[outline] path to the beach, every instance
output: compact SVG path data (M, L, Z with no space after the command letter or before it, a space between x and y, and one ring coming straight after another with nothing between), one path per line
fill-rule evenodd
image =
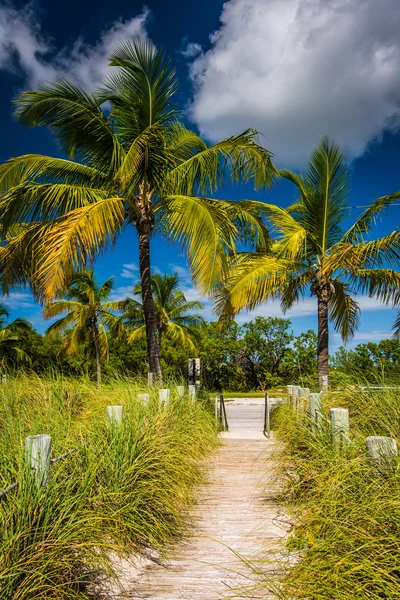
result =
M276 446L276 441L263 437L263 400L259 399L227 402L229 432L222 434L222 445L212 466L209 482L200 492L200 501L194 511L194 528L192 537L178 547L175 555L165 566L151 563L139 571L131 581L126 581L125 592L118 599L181 600L217 600L221 598L231 598L268 597L265 589L247 596L242 587L251 584L249 570L239 556L258 565L260 557L271 560L287 529L282 511L273 498L276 493L276 485L272 476L273 461L272 454ZM274 569L273 562L267 569ZM240 586L243 591L235 592Z

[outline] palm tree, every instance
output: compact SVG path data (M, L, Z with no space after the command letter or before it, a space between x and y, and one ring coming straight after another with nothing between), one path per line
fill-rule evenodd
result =
M395 290L400 284L400 273L394 269L400 258L400 231L394 231L385 237L371 240L369 236L376 219L383 209L400 196L400 192L377 199L349 228L344 228L345 222L350 216L348 171L344 164L343 154L335 143L323 138L320 144L313 152L305 175L301 176L289 171L282 171L281 176L294 183L298 192L298 200L286 209L267 204L259 204L259 211L268 217L277 239L267 252L244 252L232 258L232 272L217 294L217 309L223 318L229 318L243 308L252 309L269 298L279 296L283 311L290 309L299 298L309 292L317 297L318 311L318 376L321 389L328 385L328 320L345 341L352 337L359 323L360 308L354 293L366 293L388 302L394 298Z
M190 348L192 352L196 350L196 343L200 328L205 326L205 320L198 314L190 314L195 310L201 310L204 306L198 301L187 301L185 295L179 288L179 276L175 273L171 275L152 274L151 279L151 285L155 306L158 335L160 345L163 338L166 338L180 346ZM121 302L119 308L123 311L120 320L129 333L128 340L131 343L145 335L144 305L131 297ZM133 289L133 294L142 296L142 286L139 282Z
M173 101L177 88L176 76L170 60L145 39L121 42L109 58L114 68L99 90L91 94L64 80L22 93L16 101L16 115L19 121L29 126L46 126L70 160L34 154L12 158L0 168L0 215L4 237L14 223L29 223L28 227L7 244L3 256L1 275L3 288L29 280L37 296L48 301L68 285L74 272L83 269L96 256L110 246L127 226L134 226L138 235L139 257L143 304L150 370L161 376L156 318L150 275L150 240L155 231L186 248L194 279L205 290L209 290L224 267L226 251L232 250L236 238L244 232L262 248L268 233L250 205L208 198L229 175L236 182L252 180L256 188L269 184L275 173L270 153L257 143L255 131L251 130L209 146L179 121L180 114Z
M101 285L97 282L93 270L79 272L74 275L71 283L60 299L48 303L43 310L44 319L49 319L60 315L64 315L50 326L46 331L46 336L65 333L60 353L73 354L78 352L83 342L88 340L93 346L97 369L97 383L101 384L101 359L109 360L107 329L115 326L117 317L111 312L117 308L118 303L108 301L114 284L113 278L109 278Z
M7 321L9 317L9 312L6 306L0 303L0 348L2 353L8 358L5 359L17 363L23 363L30 364L31 360L27 353L20 348L20 343L25 332L31 330L32 328L31 324L26 320L22 318L18 318L7 324Z

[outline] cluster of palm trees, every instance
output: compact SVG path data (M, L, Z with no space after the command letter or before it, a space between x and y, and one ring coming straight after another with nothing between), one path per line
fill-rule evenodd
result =
M186 128L174 101L177 90L176 74L168 58L145 39L133 39L118 44L110 58L111 72L98 90L91 94L65 80L22 93L16 100L16 118L28 126L44 126L52 132L66 159L33 154L12 158L0 168L0 215L3 239L0 276L4 293L14 286L28 283L37 299L47 305L48 317L65 312L65 302L81 302L81 292L91 276L81 273L130 226L137 230L142 300L140 311L134 300L126 301L124 322L136 325L134 336L145 330L150 368L161 381L160 338L163 334L178 339L182 332L172 326L165 327L155 305L156 286L151 279L150 243L155 231L185 250L195 284L206 294L212 295L222 324L244 308L250 309L271 297L279 297L284 311L307 292L318 298L318 363L320 382L326 384L328 373L328 319L346 340L358 325L359 309L354 293L365 293L388 302L399 303L400 274L397 270L400 256L400 233L396 231L380 239L371 239L370 232L377 216L398 197L399 193L379 198L349 227L350 210L347 171L338 145L324 138L313 153L304 177L288 171L278 172L272 161L272 153L259 144L257 132L251 129L210 146L195 133ZM280 176L294 182L299 198L286 209L262 202L217 200L212 195L228 179L237 183L250 182L258 189L267 188ZM101 341L114 318L106 300L110 282L95 288L100 308L87 310L99 353L107 351ZM72 307L54 329L67 327L75 320ZM81 327L68 334L66 343L78 343ZM67 290L65 299L51 303Z
M101 383L101 361L107 362L109 357L108 331L119 340L126 339L129 344L146 336L144 308L142 303L134 297L116 301L110 301L115 280L111 277L102 284L98 283L93 270L85 270L74 274L70 285L60 298L48 303L43 312L45 320L64 315L51 324L46 331L47 336L64 334L59 355L77 353L84 342L89 341L89 347L94 349L97 371L97 382ZM195 352L200 330L206 323L199 314L193 314L194 310L202 309L204 305L195 301L187 301L184 294L179 288L179 276L175 273L171 275L155 274L151 276L151 285L154 304L158 339L161 346L162 336L181 347L185 347ZM142 284L137 284L132 290L134 296L142 296Z

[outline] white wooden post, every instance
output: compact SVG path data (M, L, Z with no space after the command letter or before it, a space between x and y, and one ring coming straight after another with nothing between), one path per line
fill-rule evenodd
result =
M332 441L335 446L341 446L343 442L343 436L349 437L349 410L342 408L330 408L330 415L332 430Z
M153 386L155 379L155 373L153 372L148 372L148 385L149 387Z
M215 418L216 424L218 427L218 407L219 395L218 393L215 397L215 406L214 404Z
M170 389L160 389L158 393L159 399L161 403L165 406L169 403L170 397Z
M320 414L322 411L322 399L320 393L311 393L309 396L309 416L312 421L313 425L317 426L320 418Z
M395 458L398 454L397 442L394 438L382 436L370 436L366 438L366 446L367 452L369 459L381 464L389 462Z
M137 395L137 400L146 405L147 404L150 402L150 395L147 393L142 393Z
M176 387L178 396L182 398L185 394L185 386L178 386Z
M288 385L286 386L287 390L287 395L290 396L292 395L293 385Z
M196 399L196 386L194 385L189 385L188 388L189 396L189 398L191 401L195 401Z
M322 387L321 391L323 392L327 392L328 390L328 375L322 375L321 377L322 383Z
M112 406L107 406L106 412L107 416L107 419L110 425L114 426L118 425L122 423L123 409L123 407L119 405L110 405Z
M34 473L34 482L37 487L43 487L47 485L49 477L52 440L51 436L47 434L40 435L27 436L25 443L25 460L30 466Z

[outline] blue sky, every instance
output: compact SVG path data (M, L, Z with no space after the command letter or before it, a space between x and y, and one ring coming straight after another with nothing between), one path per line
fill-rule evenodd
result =
M173 55L180 81L180 100L188 123L211 142L253 126L264 133L266 147L275 153L278 166L301 169L320 134L328 134L342 144L351 166L353 218L374 198L400 189L399 161L400 139L400 42L398 38L400 23L400 5L397 0L331 0L323 2L304 0L205 0L199 3L182 0L151 0L144 5L136 0L103 2L69 0L65 5L49 0L4 2L0 1L0 75L1 81L0 112L0 160L25 153L59 154L49 134L43 130L28 130L17 124L12 115L12 99L22 90L63 76L89 88L97 84L106 71L106 53L120 38L137 34L146 35ZM115 297L125 297L138 277L137 234L131 229L126 231L115 248L97 261L96 270L100 280L114 275L116 279ZM395 311L373 299L361 297L362 316L360 330L351 344L390 337ZM175 247L156 237L153 242L152 259L155 268L161 271L178 271L188 298L197 299L199 295L191 284L185 260ZM256 198L285 206L291 202L294 192L289 183L282 182L269 192L255 192L251 186L225 186L217 195L228 198ZM45 328L39 310L26 290L15 290L6 301L14 317L22 315L30 319L40 332ZM307 298L288 313L296 333L316 326L315 299ZM376 227L376 235L382 235L399 225L400 206L395 206ZM244 322L255 314L281 316L278 303L267 303L251 314L240 314L237 321ZM337 348L341 341L333 333L331 349ZM206 302L206 317L211 317L211 306Z

